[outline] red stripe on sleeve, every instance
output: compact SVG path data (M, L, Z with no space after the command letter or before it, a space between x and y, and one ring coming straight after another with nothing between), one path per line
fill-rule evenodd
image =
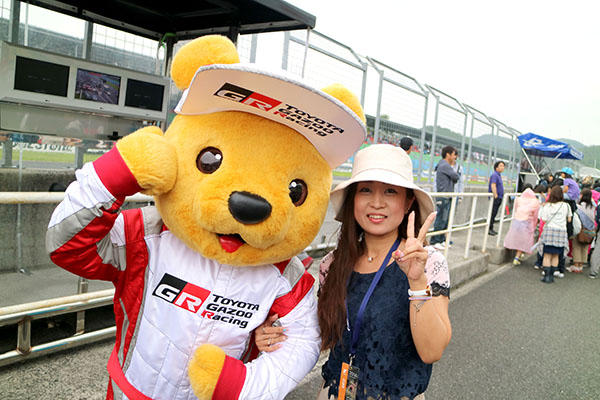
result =
M51 253L50 258L57 265L75 274L88 279L97 279L113 281L114 282L118 275L117 268L111 265L105 264L97 252L97 242L107 235L114 224L114 221L119 215L108 210L103 210L103 216L95 218L84 228L66 243ZM113 208L118 209L119 205L116 202Z
M149 261L148 249L145 240L145 234L143 214L142 209L130 209L122 212L124 220L124 226L126 245L126 279L119 283L116 288L115 298L119 298L123 301L127 314L130 319L129 329L124 339L123 350L124 357L128 354L129 348L138 318L140 317L139 312L141 306L143 289L145 285L144 277Z
M113 207L109 210L102 210L103 216L95 218L85 227L66 243L54 252L64 252L81 250L84 247L93 246L95 252L97 250L95 245L110 232L118 215L118 214L111 210L114 208L118 209L119 206Z
M152 400L151 398L143 394L130 383L125 376L119 363L116 351L116 349L114 349L110 356L109 361L107 367L110 377L130 400Z
M273 264L277 267L282 275L287 265L289 264L290 260L291 259L289 259Z
M313 286L315 279L307 272L305 272L297 283L289 293L276 299L271 308L270 315L274 314L278 314L279 318L280 318L286 315L295 307L296 307Z
M116 146L92 163L94 168L100 179L106 188L115 196L121 195L122 196L132 195L142 190L120 154Z
M98 255L94 246L93 248L89 248L84 250L80 249L76 251L62 252L53 252L50 257L55 264L72 273L87 279L102 280L114 282L118 277L119 271L112 265L103 263L102 258Z
M246 376L246 368L241 361L226 355L224 364L212 397L213 400L233 400L238 399L244 384Z

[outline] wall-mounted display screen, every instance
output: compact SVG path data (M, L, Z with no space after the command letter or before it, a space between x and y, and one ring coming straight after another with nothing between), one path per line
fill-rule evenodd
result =
M14 89L32 92L48 94L58 96L66 97L69 77L69 66L42 61L24 57L16 56L15 70Z
M77 68L77 72L75 92L75 98L111 104L118 104L120 87L121 81L121 77Z
M162 111L164 90L165 87L163 85L131 79L127 79L127 87L125 101L125 106L140 108L158 111Z

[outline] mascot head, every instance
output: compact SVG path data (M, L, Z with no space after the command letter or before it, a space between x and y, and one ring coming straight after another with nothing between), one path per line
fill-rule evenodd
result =
M242 266L280 262L298 253L308 245L317 234L327 209L331 184L331 169L345 161L358 148L365 138L364 114L357 98L341 85L334 85L317 91L294 78L265 71L251 64L241 64L233 42L221 36L204 36L183 46L173 60L171 75L177 86L185 92L175 110L177 114L164 136L175 146L177 153L177 178L171 190L156 197L156 204L167 227L190 247L206 257L227 264Z

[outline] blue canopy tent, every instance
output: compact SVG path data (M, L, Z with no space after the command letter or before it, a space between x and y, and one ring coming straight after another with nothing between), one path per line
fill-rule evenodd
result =
M548 138L532 133L528 133L518 136L519 143L523 149L528 151L532 155L555 158L564 159L580 160L583 159L583 153L570 146L569 144L556 140Z
M539 180L539 174L542 172L543 168L538 171L535 168L528 155L556 159L562 159L579 160L583 159L583 153L566 143L529 132L518 136L518 139L523 152L536 176ZM549 167L547 168L551 171Z

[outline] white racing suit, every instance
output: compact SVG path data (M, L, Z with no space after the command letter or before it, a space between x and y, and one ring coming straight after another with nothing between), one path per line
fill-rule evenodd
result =
M228 354L212 399L282 399L311 369L318 359L320 344L313 280L296 257L286 262L252 267L236 267L221 264L190 249L166 228L154 206L119 212L126 195L136 193L140 188L115 147L110 152L76 172L77 180L68 187L64 199L53 213L47 233L46 246L54 262L69 271L86 278L112 281L115 285L114 308L116 323L116 343L108 365L110 377L107 398L152 399L196 399L191 389L187 371L189 360L199 345L209 343L219 346ZM257 352L253 347L252 331L272 313L278 314L288 337L280 350L264 354L250 362Z

